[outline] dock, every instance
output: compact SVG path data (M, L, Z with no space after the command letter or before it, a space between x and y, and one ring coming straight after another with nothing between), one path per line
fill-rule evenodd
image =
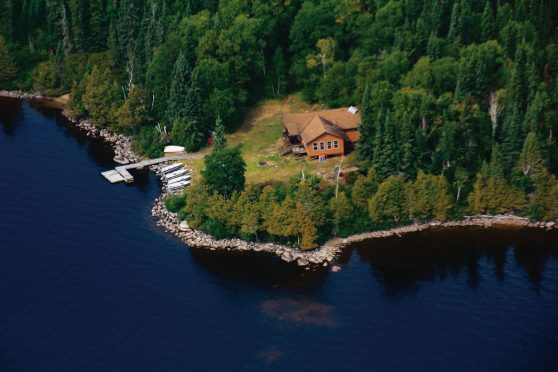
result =
M184 160L197 159L203 158L206 155L202 154L186 154L175 156L163 157L155 159L150 159L131 164L124 165L116 167L114 170L105 171L100 174L107 179L111 183L116 183L121 182L132 183L134 180L133 176L127 170L136 169L140 169L154 165L167 162Z

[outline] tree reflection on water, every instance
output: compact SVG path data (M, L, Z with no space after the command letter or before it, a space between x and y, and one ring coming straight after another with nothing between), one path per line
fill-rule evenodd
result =
M558 257L558 232L529 229L495 228L488 229L478 228L456 229L455 228L417 233L400 238L389 238L361 243L356 248L359 258L370 265L373 277L384 287L387 295L394 296L417 290L421 281L431 281L442 280L448 276L456 277L462 273L466 273L467 282L471 288L475 289L479 287L481 276L479 264L483 258L494 264L494 274L499 281L505 280L505 266L514 263L525 271L535 290L539 290L543 277L543 270L550 257Z

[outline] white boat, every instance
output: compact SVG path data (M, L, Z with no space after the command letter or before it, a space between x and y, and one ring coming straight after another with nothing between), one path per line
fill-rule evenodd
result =
M172 172L177 170L183 167L183 164L181 163L173 163L173 164L166 166L160 169L160 173L161 172L164 174Z
M186 186L190 185L191 181L180 181L182 182L178 182L170 184L165 187L165 190L169 191L174 190L175 190L186 187Z
M182 176L174 178L168 181L168 185L170 185L184 181L191 179L191 176L189 175L185 175L187 176Z
M185 175L187 172L187 170L185 169L179 169L179 170L169 173L165 174L164 177L166 180L170 180L170 179Z
M170 154L183 153L185 150L185 148L181 146L169 145L170 146L165 146L164 151L165 154Z

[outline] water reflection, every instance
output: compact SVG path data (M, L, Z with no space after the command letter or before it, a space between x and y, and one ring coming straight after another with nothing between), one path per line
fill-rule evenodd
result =
M276 256L268 253L210 251L203 249L189 249L195 262L221 281L223 286L229 286L233 285L244 286L249 285L255 288L267 289L271 288L288 290L288 293L309 294L317 292L321 287L329 273L327 270L306 270L293 263L286 263Z
M14 99L8 98L0 97L0 125L2 126L2 130L5 134L10 136L14 136L17 124L18 118L23 112L22 107L22 101Z
M478 270L481 260L486 259L494 265L493 272L497 279L501 281L505 280L505 266L513 262L525 271L535 290L539 289L542 282L545 265L551 257L558 257L558 232L553 232L525 229L495 228L491 229L476 228L448 229L413 234L400 238L389 238L359 244L356 248L359 258L370 265L373 277L383 286L388 296L399 296L417 291L421 282L442 280L449 276L456 277L464 272L469 286L474 289L479 287L483 275L487 275L486 270Z

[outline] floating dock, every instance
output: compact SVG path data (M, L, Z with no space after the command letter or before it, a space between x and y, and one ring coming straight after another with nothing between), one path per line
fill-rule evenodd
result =
M110 183L114 183L123 182L129 183L133 182L134 178L127 170L134 169L139 169L158 164L173 161L196 159L202 158L206 155L202 154L184 154L186 155L174 156L170 156L154 159L145 160L140 162L116 167L114 170L106 171L100 174L107 179Z

